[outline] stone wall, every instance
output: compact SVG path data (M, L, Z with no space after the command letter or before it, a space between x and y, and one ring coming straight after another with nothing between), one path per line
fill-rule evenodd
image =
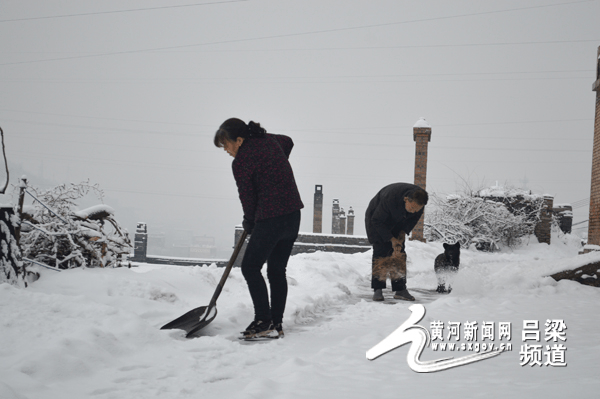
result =
M134 240L134 255L128 260L138 262L156 264L164 264L184 266L190 266L210 264L215 263L220 267L226 266L228 260L191 258L173 257L149 255L147 254L148 242L148 232L146 223L137 223L136 232Z
M313 253L318 251L329 252L335 252L349 254L367 252L372 248L366 236L354 236L333 234L299 233L298 237L292 250L292 255L303 253ZM247 244L247 241L243 246L237 259L233 266L240 266ZM235 243L239 240L243 230L241 226L236 226L235 235Z
M313 253L318 251L343 253L350 254L370 251L371 247L366 236L356 236L328 234L308 233L300 233L295 243L292 251L292 255L303 253ZM148 233L146 223L138 223L135 236L134 254L130 261L157 264L165 264L185 266L189 266L209 264L215 263L218 267L225 267L230 259L203 259L155 256L147 254L147 241ZM247 238L233 266L240 266L249 240ZM243 230L242 226L236 226L234 236L234 244L231 250L241 237Z

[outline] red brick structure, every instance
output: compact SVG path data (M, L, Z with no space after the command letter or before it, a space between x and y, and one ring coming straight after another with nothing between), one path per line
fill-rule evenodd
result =
M428 151L428 143L431 137L431 127L425 119L421 118L413 127L413 137L416 144L414 179L414 184L426 190L427 155ZM426 241L423 234L424 216L424 212L423 215L415 227L412 232L411 240L418 240L424 242Z
M598 48L597 69L597 79L593 85L593 91L596 91L596 101L595 114L594 135L591 184L591 189L589 215L588 240L588 245L600 246L600 47Z

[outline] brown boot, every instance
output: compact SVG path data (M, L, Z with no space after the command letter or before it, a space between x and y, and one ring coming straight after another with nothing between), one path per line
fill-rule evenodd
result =
M382 289L376 289L374 290L373 301L384 301L384 297L382 291Z
M400 299L410 301L415 301L415 298L409 293L407 289L405 289L401 291L396 291L394 297L396 299Z

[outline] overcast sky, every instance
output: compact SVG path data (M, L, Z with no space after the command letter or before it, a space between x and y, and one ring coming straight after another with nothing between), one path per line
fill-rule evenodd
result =
M234 226L242 221L242 211L231 169L232 158L212 144L215 130L229 116L258 122L270 132L289 135L296 142L290 158L305 207L300 231L312 231L313 194L316 183L324 186L324 232L331 232L331 201L337 197L345 210L352 206L356 213L355 234L364 234L364 213L370 199L385 185L398 181L413 182L415 152L412 127L423 116L432 126L426 190L442 195L462 191L466 185L478 189L497 183L555 196L555 203L576 203L575 223L588 218L595 97L591 87L596 77L597 50L600 45L600 0L561 0L303 0L177 1L3 0L0 6L0 125L4 130L12 185L23 172L37 186L89 179L106 190L106 203L116 209L116 216L133 234L136 221L147 222L150 233L177 227L216 237L219 248L232 248Z

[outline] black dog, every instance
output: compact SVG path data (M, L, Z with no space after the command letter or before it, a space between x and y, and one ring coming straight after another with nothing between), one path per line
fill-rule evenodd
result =
M449 284L446 290L446 283L449 277L457 273L460 263L460 243L458 242L455 244L450 244L444 243L444 253L437 256L434 263L434 269L436 273L438 281L438 286L436 291L439 293L451 293L451 288Z

